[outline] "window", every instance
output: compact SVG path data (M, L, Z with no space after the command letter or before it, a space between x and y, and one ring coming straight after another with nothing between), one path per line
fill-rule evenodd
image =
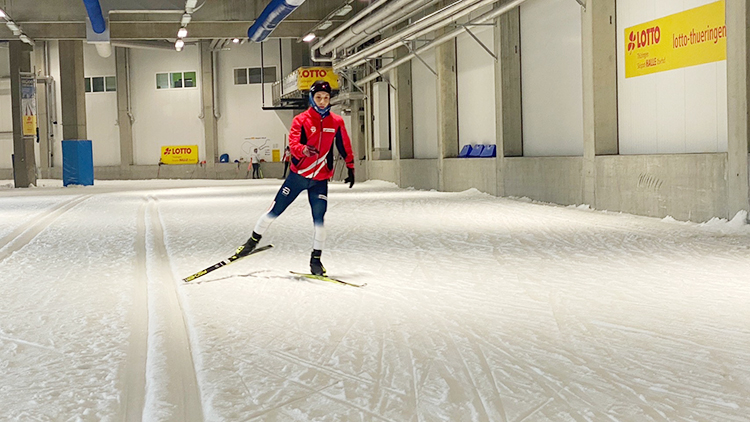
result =
M156 75L156 79L157 89L167 89L170 87L168 74L164 73L165 74L158 74Z
M234 84L237 85L247 84L247 70L249 69L243 68L239 69L234 69Z
M184 87L187 88L195 87L197 86L196 79L196 72L184 72Z
M104 77L96 77L92 78L92 86L93 92L105 92Z
M234 79L235 85L254 84L261 84L261 68L239 68L234 70ZM276 67L265 67L263 74L263 83L272 83L276 82Z
M171 73L171 88L182 88L183 86L183 82L182 77L183 79L183 75L182 71L177 73Z
M188 72L178 72L162 73L156 74L156 85L157 89L167 89L190 88L197 87L197 72L193 71Z
M116 92L116 76L102 76L98 77L85 77L85 93Z
M107 92L112 92L116 91L116 78L113 76L107 76L105 79L105 88Z

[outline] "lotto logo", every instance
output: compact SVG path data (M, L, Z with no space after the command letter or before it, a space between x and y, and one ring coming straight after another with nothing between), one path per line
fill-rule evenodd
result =
M174 148L166 147L164 151L164 155L181 154L191 154L192 152L192 148L186 147L182 147Z
M315 126L311 126L310 130L312 133L316 133L316 129L317 130Z
M284 196L288 196L290 192L290 188L289 187L285 187L282 189L282 193Z
M661 31L659 25L651 28L645 29L639 32L635 31L631 31L628 37L627 51L631 54L634 50L660 43L661 35Z
M321 194L317 196L319 197L318 198L322 200L327 201L327 196L322 194Z
M323 69L305 69L301 72L301 76L304 78L325 78L327 74L327 71Z

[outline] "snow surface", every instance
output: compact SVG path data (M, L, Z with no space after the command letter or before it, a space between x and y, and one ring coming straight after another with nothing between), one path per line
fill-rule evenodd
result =
M211 421L750 421L750 232L744 213L729 221L716 219L702 224L595 211L586 206L564 207L493 197L474 190L458 193L416 191L373 180L351 188L332 183L327 217L328 245L322 258L331 276L369 284L362 289L290 277L289 270L306 271L312 242L312 220L304 194L271 227L262 241L276 247L187 284L180 279L229 256L248 237L258 217L266 210L281 183L280 179L227 181L171 180L114 182L97 181L95 187L62 187L58 181L44 181L41 188L14 190L0 183L0 421L206 420Z

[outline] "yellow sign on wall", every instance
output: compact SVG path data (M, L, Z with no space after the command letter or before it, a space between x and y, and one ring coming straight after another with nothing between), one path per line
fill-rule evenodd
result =
M726 60L726 38L725 1L721 0L716 2L625 29L625 77L629 78L718 61Z
M165 146L161 147L161 164L198 164L198 145L192 145L190 146Z
M331 86L332 90L339 90L338 77L331 67L301 67L296 70L297 76L297 89L301 91L308 91L313 83L319 80L327 81Z

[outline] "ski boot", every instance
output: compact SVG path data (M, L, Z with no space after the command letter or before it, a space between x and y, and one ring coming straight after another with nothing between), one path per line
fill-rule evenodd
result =
M262 236L254 231L251 236L246 243L241 246L236 250L235 255L237 258L241 258L251 253L256 247Z
M311 274L321 276L326 276L326 270L323 266L321 260L322 250L313 250L310 261L310 266Z

